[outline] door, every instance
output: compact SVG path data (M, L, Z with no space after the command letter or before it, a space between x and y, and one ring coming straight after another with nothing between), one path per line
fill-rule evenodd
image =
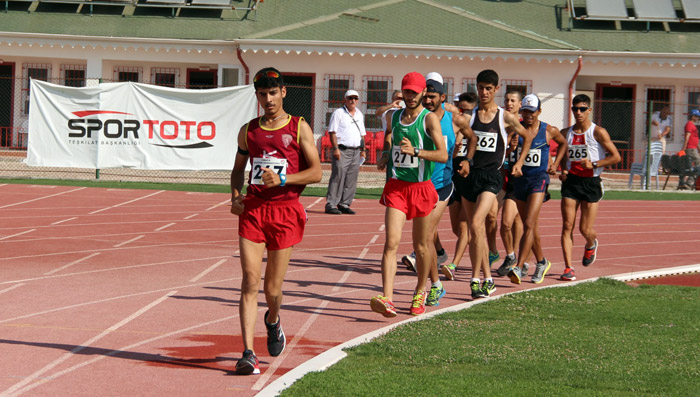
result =
M188 69L187 70L187 88L192 89L203 89L216 88L218 84L217 70Z
M13 121L14 95L14 85L15 81L14 76L14 63L0 63L0 147L7 147L11 146Z
M314 98L315 74L301 73L282 73L284 82L286 86L287 94L284 100L284 108L287 113L296 116L302 116L310 125L314 132Z
M635 111L635 85L619 85L597 84L593 119L595 123L601 126L607 130L613 143L615 144L622 158L620 168L628 170L634 159L633 151L634 147L635 121L634 123Z

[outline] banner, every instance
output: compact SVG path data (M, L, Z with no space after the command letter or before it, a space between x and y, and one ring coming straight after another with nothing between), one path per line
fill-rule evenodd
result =
M61 86L31 79L27 164L33 166L92 168L129 168L149 170L231 170L237 149L237 138L240 127L258 114L253 85L202 90L177 89L129 82L100 84L96 87L77 88Z

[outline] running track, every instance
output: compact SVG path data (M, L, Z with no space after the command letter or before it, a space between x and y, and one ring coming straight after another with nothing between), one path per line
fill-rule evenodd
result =
M261 304L255 343L263 374L256 376L234 376L231 372L242 351L238 314L240 274L237 244L237 218L229 214L229 194L20 185L0 185L0 350L0 395L57 395L86 396L102 395L251 396L302 363L334 346L409 318L408 311L415 278L400 266L395 301L401 311L398 317L389 321L369 310L369 298L380 292L380 261L383 243L383 208L374 200L356 200L357 216L323 214L323 198L303 197L309 216L305 239L295 249L285 285L282 322L289 341L285 352L277 358L267 356ZM576 267L578 279L696 264L700 255L697 239L700 228L693 214L700 214L700 202L604 201L597 222L600 245L597 262L590 268ZM559 241L560 221L558 201L544 205L540 222L546 256L554 263L543 286L561 285L557 279L563 266ZM464 259L456 281L444 283L448 292L439 309L468 302L468 260ZM504 278L497 278L497 295L533 287L528 282L516 287ZM441 239L451 253L454 241L447 214L440 226ZM410 227L406 225L401 252L410 252ZM574 249L577 257L582 250L583 239L577 236Z

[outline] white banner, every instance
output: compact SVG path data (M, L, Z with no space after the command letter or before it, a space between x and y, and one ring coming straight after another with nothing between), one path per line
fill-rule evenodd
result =
M240 127L257 115L257 102L252 85L204 90L177 89L129 82L101 84L97 87L77 88L60 86L32 79L30 101L27 164L33 166L92 168L126 168L157 170L228 170L232 169L237 147L237 137Z

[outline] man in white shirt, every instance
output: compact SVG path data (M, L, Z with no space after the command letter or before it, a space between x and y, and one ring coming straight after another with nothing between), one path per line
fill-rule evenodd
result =
M666 144L666 140L670 133L672 120L670 113L670 106L665 104L661 110L653 113L651 122L652 126L651 131L652 135L651 139L653 144L655 142L661 142L663 153L665 153Z
M331 117L328 128L332 149L332 169L326 199L325 214L356 214L350 207L355 195L361 159L365 159L365 135L364 116L357 106L359 102L359 93L354 90L347 90L344 96L344 106L335 110Z

